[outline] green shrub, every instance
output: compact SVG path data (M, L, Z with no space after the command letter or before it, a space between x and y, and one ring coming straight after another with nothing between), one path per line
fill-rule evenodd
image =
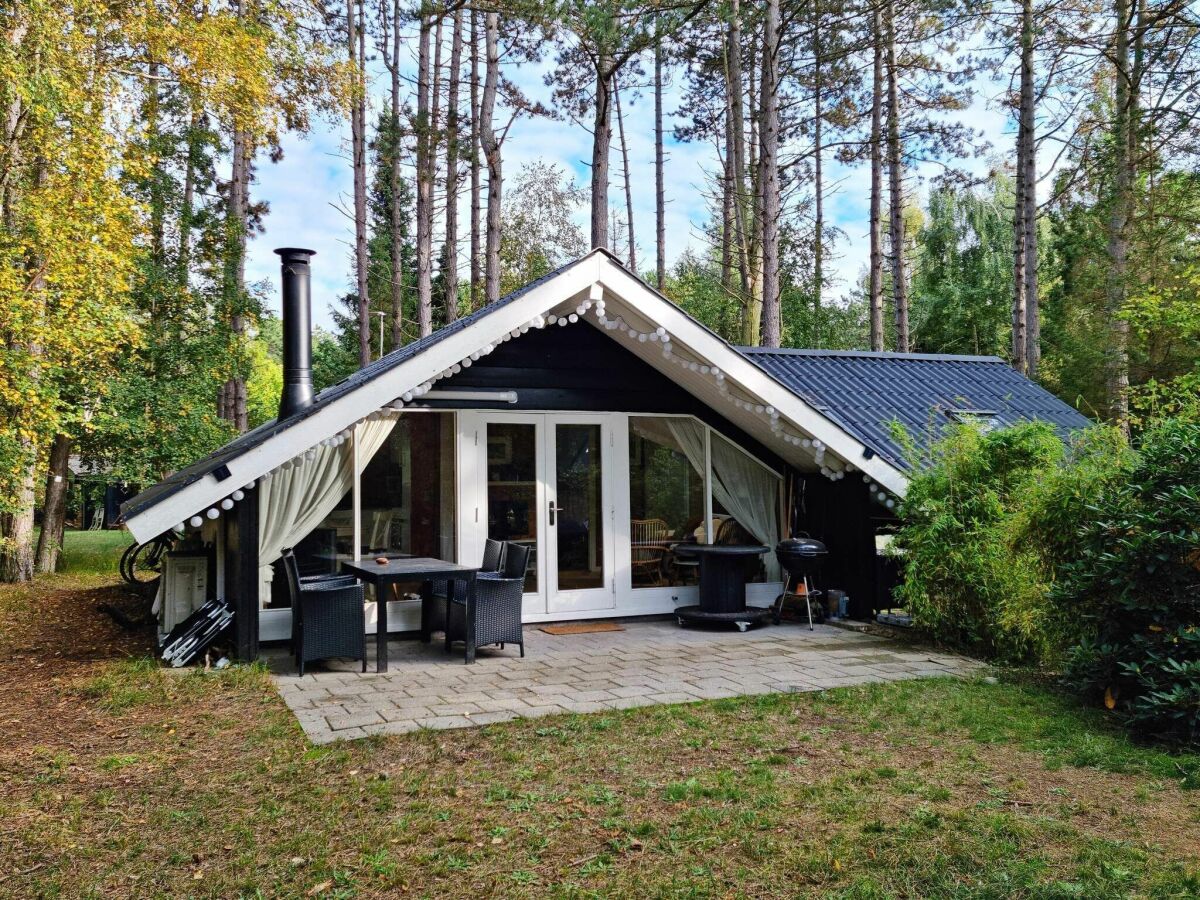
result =
M1037 587L1023 596L1012 596L1001 605L1001 627L1020 634L1042 662L1058 663L1062 651L1081 636L1080 623L1076 617L1064 614L1062 606L1049 590L1056 581L1061 562L1076 557L1080 551L1081 524L1092 520L1103 492L1123 480L1136 459L1123 432L1111 426L1097 425L1073 436L1059 464L1039 472L1027 481L1015 500L1002 537L1007 546L1028 549L1020 558L1035 569L1024 582Z
M1065 445L1052 425L1029 423L986 433L967 425L953 430L935 444L919 465L900 510L903 524L895 542L902 555L905 578L899 593L917 625L942 642L1006 662L1052 661L1082 632L1050 597L1059 560L1074 553L1080 519L1086 519L1104 487L1120 479L1133 462L1127 443L1118 430L1099 425L1079 434Z
M1010 541L1014 511L1035 481L1055 469L1064 457L1064 445L1051 425L1030 423L987 433L967 424L953 429L934 445L911 480L901 511L902 525L894 543L901 556L905 576L898 594L918 626L940 641L983 655L1013 661L1038 655L1040 640L1025 628L1015 629L1006 624L1018 618L1012 610L1043 598L1047 590L1034 548Z
M1125 478L1108 483L1076 527L1071 554L1062 556L1051 598L1084 628L1085 636L1070 652L1064 677L1068 685L1091 699L1101 700L1124 715L1132 726L1146 733L1200 741L1200 423L1175 418L1150 427L1141 437L1137 456Z

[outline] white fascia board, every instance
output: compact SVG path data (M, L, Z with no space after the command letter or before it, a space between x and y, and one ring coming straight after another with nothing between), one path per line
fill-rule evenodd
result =
M870 459L864 457L866 446L730 346L722 339L698 323L673 303L661 297L638 279L605 257L601 261L599 279L605 288L650 320L665 328L674 343L719 366L728 378L756 397L765 405L772 405L783 418L789 420L813 437L823 442L832 453L847 461L897 496L904 496L907 488L907 477L902 471L876 454ZM724 416L727 412L715 407Z
M431 379L489 343L497 343L504 336L566 300L589 290L598 278L599 262L606 259L602 253L590 253L562 272L400 364L361 385L283 431L226 462L232 477L220 482L208 474L125 521L125 526L138 542L147 541L221 501L231 493L369 415L391 403L407 391Z

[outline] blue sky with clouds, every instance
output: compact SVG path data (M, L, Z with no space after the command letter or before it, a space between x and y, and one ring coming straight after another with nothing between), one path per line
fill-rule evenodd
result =
M275 286L278 270L273 248L298 245L318 251L313 263L315 321L328 328L330 324L329 302L350 288L353 232L348 128L344 122L317 121L309 134L285 136L281 163L259 159L255 196L270 203L264 233L253 238L247 258L247 279L269 282L268 303L278 310ZM705 197L709 175L718 168L714 149L706 144L677 142L668 138L666 173L668 266L688 248L703 248L702 228L709 214ZM832 298L844 295L859 277L865 263L869 174L865 167L846 168L826 160L827 219L844 233L834 249ZM590 130L569 120L523 119L513 124L503 150L506 184L525 163L540 159L564 167L583 185L589 181ZM654 252L653 103L650 95L622 97L634 184L634 221L641 269L652 265ZM996 85L979 84L974 105L956 116L980 131L993 146L992 155L968 163L969 168L982 173L995 159L1008 157L1011 138L1006 117L994 101ZM543 81L553 64L547 59L541 63L508 68L505 73L531 97L550 105L550 89ZM614 139L609 203L618 205L623 219L624 201L619 149ZM682 74L674 71L665 99L668 136L675 112L682 104ZM915 172L911 187L922 196L938 168L929 165ZM385 81L379 77L370 97L374 112L384 104ZM467 222L465 190L460 222ZM580 223L586 225L586 210L579 211Z

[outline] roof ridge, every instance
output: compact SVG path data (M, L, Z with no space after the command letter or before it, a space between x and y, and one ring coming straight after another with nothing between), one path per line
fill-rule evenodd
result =
M747 355L770 355L818 357L822 356L856 358L923 361L963 361L996 364L1007 364L1000 356L990 355L949 354L853 350L834 350L803 348L780 348L736 346L736 350Z

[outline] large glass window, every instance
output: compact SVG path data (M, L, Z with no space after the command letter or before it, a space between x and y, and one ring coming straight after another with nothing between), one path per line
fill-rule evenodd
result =
M387 555L427 556L445 559L455 559L455 430L453 413L404 413L361 473L359 552L360 557ZM353 558L355 529L353 490L347 492L332 512L294 548L302 575L337 571L341 560ZM274 579L272 605L287 605L285 579L281 576Z
M779 476L702 423L691 417L630 417L630 529L634 588L694 584L697 571L695 561L674 552L682 542L774 545L779 536ZM772 552L752 564L748 575L751 581L776 581L780 578ZM706 474L712 491L710 522L705 522Z
M365 555L404 555L448 559L455 559L455 431L453 413L411 413L401 416L385 444L365 468L361 477L361 552Z
M703 534L705 503L705 484L699 470L692 465L665 417L631 417L629 423L630 495L633 586L638 587L671 586L695 583L696 567L690 560L676 559L673 549L679 542L697 540L697 533Z

